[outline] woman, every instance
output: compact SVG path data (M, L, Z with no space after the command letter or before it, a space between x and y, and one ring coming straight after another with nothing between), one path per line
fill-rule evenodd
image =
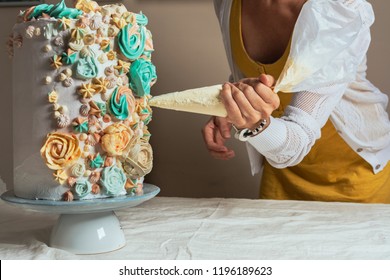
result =
M253 172L258 172L261 166L260 159L264 156L260 198L383 203L390 203L390 122L386 112L387 96L382 93L366 79L366 54L370 40L370 27L375 19L370 5L364 0L213 0L219 20L232 74L231 83L224 84L221 96L228 113L227 118L214 117L204 126L203 135L208 151L217 159L231 159L235 153L226 147L225 142L230 136L231 126L235 127L240 140L246 141ZM274 81L279 78L279 82L290 81L291 89L277 94L273 91Z

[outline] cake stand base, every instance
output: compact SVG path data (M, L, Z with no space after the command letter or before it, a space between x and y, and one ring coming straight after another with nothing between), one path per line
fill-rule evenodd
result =
M126 245L126 240L119 221L113 210L109 212L107 212L84 214L61 214L51 233L50 242L49 246L52 247L62 249L75 254L94 254L108 252L118 250Z
M156 196L160 190L158 187L151 184L144 183L143 192L139 194L123 196L111 198L87 200L75 200L71 202L27 199L16 197L12 190L5 192L0 197L6 202L29 211L47 213L60 214L51 234L49 246L65 250L75 254L93 254L104 253L120 249L126 245L126 241L119 220L113 211L131 207L135 207L144 202Z

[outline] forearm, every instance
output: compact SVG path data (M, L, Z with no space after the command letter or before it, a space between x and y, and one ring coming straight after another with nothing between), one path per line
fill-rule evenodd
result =
M268 128L258 135L249 139L249 143L261 154L266 157L269 163L275 167L282 168L298 164L307 155L317 139L321 137L321 129L325 124L334 108L338 103L347 85L344 84L319 89L314 92L310 92L296 93L290 105L286 109L282 118L271 118Z
M316 122L311 122L311 125L304 126L295 122L292 120L288 120L273 118L271 118L270 126L262 133L256 137L251 138L249 142L254 148L266 158L271 165L277 168L282 168L298 164L307 154L316 141L320 136L320 129Z

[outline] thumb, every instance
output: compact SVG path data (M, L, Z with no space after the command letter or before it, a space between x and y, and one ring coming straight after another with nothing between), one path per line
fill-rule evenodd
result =
M275 83L275 80L273 76L265 74L261 74L259 77L259 81L265 85L269 87L273 87Z

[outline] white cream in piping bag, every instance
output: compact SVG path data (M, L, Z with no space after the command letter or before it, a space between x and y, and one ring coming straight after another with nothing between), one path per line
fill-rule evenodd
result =
M227 113L225 108L220 98L219 99L219 94L222 88L222 85L215 85L211 86L205 87L164 94L154 97L149 100L149 105L155 107L179 111L189 112L209 115L216 116L226 117Z

